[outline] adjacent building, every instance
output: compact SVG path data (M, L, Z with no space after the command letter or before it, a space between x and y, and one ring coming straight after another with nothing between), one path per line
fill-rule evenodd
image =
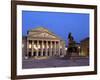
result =
M88 57L89 55L89 37L86 38L82 40L81 39L80 46L80 56L84 56Z

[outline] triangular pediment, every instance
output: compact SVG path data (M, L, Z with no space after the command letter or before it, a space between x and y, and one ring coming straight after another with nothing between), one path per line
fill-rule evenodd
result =
M49 30L42 27L40 27L35 29L30 30L28 36L31 37L44 38L59 38L51 32Z
M38 32L40 33L36 33L29 36L32 37L44 38L57 38L57 37L52 35L48 33L42 32Z

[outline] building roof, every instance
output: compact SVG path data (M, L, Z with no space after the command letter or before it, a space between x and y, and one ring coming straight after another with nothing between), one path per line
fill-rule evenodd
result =
M80 41L83 42L89 40L89 37L87 37L83 39Z
M42 35L40 33L44 33L44 32L56 37L57 38L63 41L65 40L63 40L51 31L43 27L37 27L37 28L29 30L28 32L28 36L30 32L35 32L33 33L38 32L39 32L40 35ZM32 33L31 35L33 35Z
M28 31L28 33L31 32L46 32L55 36L58 36L56 35L51 31L46 28L42 27L38 27L33 29L32 29Z

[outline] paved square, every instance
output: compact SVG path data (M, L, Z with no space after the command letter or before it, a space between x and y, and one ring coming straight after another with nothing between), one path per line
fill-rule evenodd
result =
M60 58L55 58L41 59L32 59L34 58L27 59L23 59L22 66L23 69L36 68L45 68L58 67L64 67L77 66L88 66L89 64L89 58L81 58L79 57L74 59Z

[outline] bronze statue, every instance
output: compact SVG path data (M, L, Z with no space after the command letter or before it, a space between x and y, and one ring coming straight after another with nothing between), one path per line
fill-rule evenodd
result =
M74 39L74 38L70 32L68 35L68 45L67 54L68 58L72 58L72 54L76 52L77 48L76 47L76 43Z

